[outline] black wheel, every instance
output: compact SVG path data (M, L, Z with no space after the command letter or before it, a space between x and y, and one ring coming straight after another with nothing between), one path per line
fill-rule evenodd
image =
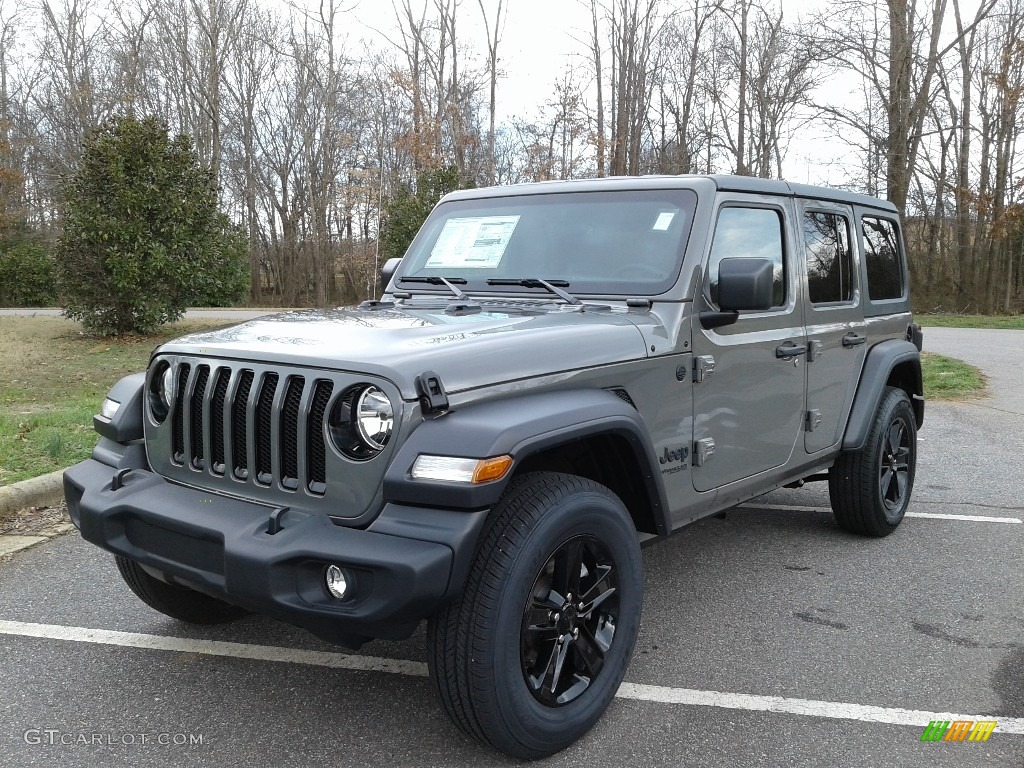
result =
M507 754L528 760L549 756L572 744L592 727L610 703L623 678L635 644L641 609L643 583L637 534L622 501L604 486L578 476L533 472L515 480L493 511L478 545L473 566L462 596L430 619L427 633L430 677L449 717L463 732Z
M139 563L119 556L115 556L118 569L122 577L131 590L145 603L156 610L168 616L185 622L197 624L215 624L229 622L247 614L245 610L188 588L169 584L160 580L146 572Z
M840 527L850 532L880 537L890 534L902 522L911 496L916 468L916 421L909 398L902 389L887 386L864 446L861 450L842 453L829 472L829 494L835 518Z

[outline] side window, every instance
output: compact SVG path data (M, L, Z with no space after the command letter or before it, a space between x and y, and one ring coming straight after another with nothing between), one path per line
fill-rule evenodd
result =
M708 283L710 298L716 305L718 300L718 284L719 264L724 258L751 257L770 259L774 266L774 288L773 307L783 306L786 301L782 220L778 210L762 208L726 207L720 210L711 249L708 274Z
M870 298L874 300L894 299L903 297L903 272L899 241L895 224L891 220L868 216L863 216L862 221L867 277L867 288Z
M810 211L805 213L802 227L806 246L809 295L812 304L847 302L853 301L853 287L852 283L853 263L849 226L846 217L836 214Z

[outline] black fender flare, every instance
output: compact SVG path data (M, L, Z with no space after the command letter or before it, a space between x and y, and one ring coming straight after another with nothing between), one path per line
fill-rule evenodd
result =
M602 434L611 434L625 439L643 472L643 478L658 533L664 535L670 531L666 496L655 469L658 465L647 430L637 411L614 394L603 389L573 389L521 395L466 406L420 424L409 436L391 462L384 478L384 497L387 502L450 508L479 509L493 506L502 494L517 465L531 454L579 439ZM514 458L513 471L501 480L476 485L413 480L410 471L416 458L422 454L483 458L510 454Z
M843 450L860 450L864 445L875 414L893 370L898 366L910 362L913 373L910 393L918 427L923 423L923 386L919 350L912 342L900 339L891 339L879 343L868 351L854 399L842 444Z
M118 403L119 407L112 418L108 420L98 415L93 416L94 430L102 437L118 443L126 444L143 438L143 407L146 373L140 372L123 377L111 387L105 397Z

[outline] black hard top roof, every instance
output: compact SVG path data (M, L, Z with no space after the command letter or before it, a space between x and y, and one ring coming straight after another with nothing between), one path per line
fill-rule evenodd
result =
M545 181L456 191L445 196L444 200L461 200L531 194L550 194L564 192L586 192L619 189L683 188L707 191L713 187L719 190L760 194L804 197L870 207L896 213L898 209L891 203L881 199L839 189L745 176L729 175L651 175L647 176L622 176L562 181Z

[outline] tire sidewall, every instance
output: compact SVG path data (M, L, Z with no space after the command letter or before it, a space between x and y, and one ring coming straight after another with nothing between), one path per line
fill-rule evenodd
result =
M612 700L631 657L639 625L642 599L642 571L636 533L625 510L615 497L590 490L584 490L564 497L539 520L521 546L510 568L498 601L498 609L491 627L495 688L492 693L496 710L509 728L525 744L549 754L552 741L573 743L596 722ZM614 641L605 659L605 668L578 699L559 707L548 707L537 701L528 688L521 666L521 628L526 602L540 570L563 543L579 535L595 536L612 556L619 572L620 606Z

